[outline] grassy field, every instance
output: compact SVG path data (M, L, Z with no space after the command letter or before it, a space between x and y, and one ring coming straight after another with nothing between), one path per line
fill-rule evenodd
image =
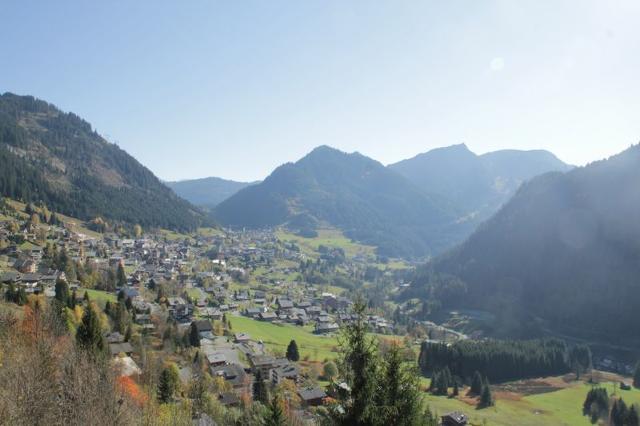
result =
M497 401L495 406L478 411L469 401L444 397L434 396L427 394L425 400L430 406L432 411L436 411L440 414L456 410L461 411L468 415L472 425L482 425L485 420L487 425L552 426L587 426L591 424L588 417L582 415L582 405L591 385L583 382L573 382L555 391L530 395L496 392ZM623 398L628 405L635 404L640 404L640 390L622 391L618 389L616 394ZM602 386L607 388L610 395L614 393L614 383L607 383Z
M117 298L115 294L103 291L91 289L78 289L77 296L80 298L84 297L85 292L89 294L90 299L97 302L99 305L104 306L107 301L116 302Z
M332 336L324 336L316 335L305 329L292 325L281 325L258 321L246 317L234 316L229 316L232 326L233 333L242 332L247 333L255 340L262 340L267 347L272 351L285 353L288 344L292 340L296 340L302 359L308 356L310 361L322 361L325 359L335 359L338 353L334 350L337 346L337 339Z
M301 249L304 253L310 256L317 256L318 249L320 245L330 247L343 248L347 257L353 257L360 253L372 256L374 255L375 248L357 243L344 236L341 231L334 229L322 229L318 230L318 236L313 238L305 238L280 229L276 232L276 236L279 240L289 242L295 242Z

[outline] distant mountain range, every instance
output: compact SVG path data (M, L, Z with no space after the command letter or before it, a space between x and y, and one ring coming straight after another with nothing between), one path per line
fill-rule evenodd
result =
M446 200L431 196L420 190L403 177L373 160L358 153L348 154L323 145L295 163L288 163L279 167L261 183L247 187L220 204L214 210L214 217L226 226L264 227L284 224L303 233L309 233L319 226L331 225L342 229L347 236L367 244L376 245L382 254L414 256L438 250L447 245L448 241L443 241L443 230L455 225L456 211Z
M83 219L91 219L98 216L111 220L140 224L144 227L160 227L179 230L191 230L208 219L188 202L178 197L146 168L119 147L108 142L93 130L90 124L72 113L65 113L50 104L32 97L6 93L0 96L0 195L29 202L43 202L52 210Z
M224 225L243 227L259 227L285 225L304 234L311 234L319 226L332 226L340 228L350 237L361 242L377 246L380 254L392 256L421 257L439 253L464 239L482 219L495 212L523 181L543 172L571 168L546 151L503 151L477 156L463 144L431 151L408 160L385 167L376 161L357 153L348 154L326 146L317 148L298 162L286 164L278 168L263 182L244 189L218 205L213 211L214 217Z
M240 182L214 177L209 177L205 178L170 182L165 182L176 194L195 205L204 207L208 209L212 208L242 189L258 182Z
M476 223L487 218L497 211L501 205L509 199L523 182L536 176L551 171L568 171L572 168L547 151L537 150L533 151L501 150L481 155L477 155L468 149L466 145L461 144L443 148L439 148L387 166L408 179L423 190L449 199Z
M616 156L564 173L551 173L540 176L523 185L512 199L492 218L481 226L466 242L423 268L410 291L411 295L434 299L446 306L470 307L494 312L498 318L496 322L504 333L538 332L547 327L569 334L593 337L627 344L631 341L640 346L640 327L637 310L640 305L640 144Z

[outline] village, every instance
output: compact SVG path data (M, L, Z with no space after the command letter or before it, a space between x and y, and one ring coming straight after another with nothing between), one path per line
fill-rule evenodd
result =
M318 256L309 255L292 242L282 242L273 230L255 231L238 231L211 229L192 235L172 235L159 231L127 237L112 232L101 234L73 223L54 220L52 225L34 207L24 206L31 213L14 212L0 221L0 281L6 289L5 296L27 297L31 294L42 294L49 298L56 298L56 283L65 282L75 303L90 300L97 302L107 314L121 301L128 309L129 325L119 325L104 333L113 365L121 374L135 379L142 374L141 356L151 348L160 356L174 361L185 390L192 379L193 362L190 358L195 352L212 377L218 378L218 402L227 407L240 406L242 397L250 396L257 376L275 386L285 386L292 395L299 419L313 419L312 409L332 395L326 366L337 356L335 336L341 328L352 321L352 300L345 289L326 283L313 284L304 279L303 272L336 260L330 256L334 249L321 246ZM240 319L262 327L281 327L285 336L292 327L324 344L331 353L307 350L302 342L290 341L297 346L294 354L288 353L237 327ZM393 334L395 325L381 313L367 316L370 330L381 335ZM353 271L367 262L366 254L357 252L355 262L340 252L340 268Z

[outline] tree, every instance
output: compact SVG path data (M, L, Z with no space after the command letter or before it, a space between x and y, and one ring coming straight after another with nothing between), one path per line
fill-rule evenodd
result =
M482 393L483 381L481 374L477 371L475 371L472 380L469 392L470 394L478 396Z
M331 381L337 376L338 372L338 371L337 367L333 361L329 361L324 364L323 369L323 376L325 380L327 380Z
M200 345L200 337L199 332L194 321L191 325L190 327L189 340L189 344L194 347L199 347Z
M117 283L118 287L122 288L123 287L127 284L127 280L125 271L123 266L122 263L118 263L117 274Z
M264 421L264 426L286 426L286 419L279 396L276 392L274 394L269 404Z
M178 371L175 365L172 364L165 367L162 371L159 378L158 387L158 398L159 402L164 403L168 403L172 401L178 385L179 377Z
M295 340L291 340L287 348L286 353L286 357L288 360L296 362L299 361L300 357L297 344Z
M134 234L136 238L140 238L141 237L143 232L142 233L142 228L139 224L135 224L137 225L134 225Z
M376 419L381 424L395 426L411 426L418 423L422 413L422 400L419 387L419 376L415 368L404 365L398 344L393 343L383 360L381 371L381 380L379 384L377 404L382 414Z
M76 341L80 347L94 355L98 355L104 351L106 346L103 338L98 315L91 304L86 307L86 308L82 318L82 322L78 328L76 335Z
M489 407L494 405L494 402L490 387L488 380L485 380L480 397L480 399L478 407L480 408L484 408Z
M365 313L365 306L360 300L354 304L354 314L355 320L343 328L339 341L342 351L339 361L341 373L351 390L350 395L340 400L344 412L335 415L336 423L348 425L367 425L373 423L376 417L375 399L377 388L378 360L376 340L367 335L368 326Z
M68 302L69 294L69 288L67 283L65 280L57 279L55 286L55 300L58 301L61 306L67 306Z
M268 394L266 384L264 379L260 370L258 370L255 376L255 379L253 385L253 397L254 401L259 401L266 404L268 401Z
M640 389L640 362L639 360L635 367L633 375L633 386Z
M627 422L627 426L640 426L640 419L639 417L637 405L633 404L629 410L626 421Z

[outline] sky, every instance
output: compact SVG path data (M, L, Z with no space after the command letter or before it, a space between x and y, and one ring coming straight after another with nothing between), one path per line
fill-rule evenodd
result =
M436 147L464 143L477 154L499 149L548 149L567 162L579 165L610 156L640 141L640 2L634 0L412 1L158 1L55 1L3 0L0 6L0 91L35 96L84 117L105 137L129 152L162 179L173 180L214 176L247 181L265 178L278 164L299 159L316 146L325 144L349 152L358 151L387 165Z

